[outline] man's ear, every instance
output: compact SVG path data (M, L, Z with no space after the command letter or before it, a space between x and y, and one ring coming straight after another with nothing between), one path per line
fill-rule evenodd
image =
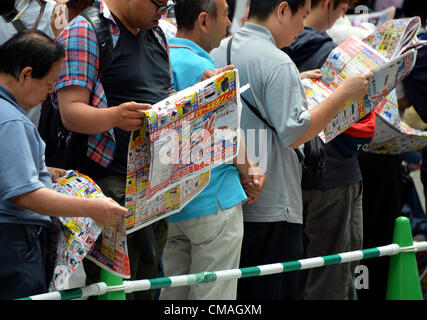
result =
M198 26L202 33L207 33L208 31L208 13L206 12L201 12L198 17L196 22L198 25Z
M32 76L32 67L28 66L24 68L23 68L20 73L18 80L18 82L22 85L24 84L25 80Z
M324 10L326 11L330 11L331 8L333 8L333 4L331 0L324 0L322 4Z
M276 14L280 20L287 17L287 16L290 12L290 8L288 2L284 1L283 1L277 6L276 10Z

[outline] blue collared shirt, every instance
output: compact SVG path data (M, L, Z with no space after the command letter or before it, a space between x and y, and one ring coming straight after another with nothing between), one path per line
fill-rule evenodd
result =
M0 155L0 223L11 223L41 225L46 225L51 222L50 217L16 206L12 200L15 197L38 189L43 187L52 188L51 176L46 167L44 159L45 144L41 138L35 126L26 116L26 110L20 106L10 92L0 85Z
M211 170L211 179L208 186L194 199L185 207L180 212L169 217L169 222L177 222L215 213L218 211L218 203L223 211L228 209L239 203L244 202L247 198L245 193L240 183L239 172L235 166L228 164L223 164ZM205 70L216 68L213 59L207 52L194 42L190 40L181 38L172 38L169 43L172 72L177 90L181 90L193 85L200 81L202 75Z

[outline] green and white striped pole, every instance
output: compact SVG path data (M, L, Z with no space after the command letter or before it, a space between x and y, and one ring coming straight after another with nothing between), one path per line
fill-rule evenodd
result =
M99 283L86 287L55 292L28 297L20 300L66 300L89 297L89 296L105 294L107 292L125 290L126 293L155 289L199 284L203 283L242 278L267 275L272 274L313 268L367 259L385 256L392 256L404 252L410 251L414 252L427 250L427 241L414 243L412 247L401 247L397 244L392 244L380 247L318 257L287 262L264 265L252 267L212 272L204 272L195 274L131 281L124 281L122 285L109 287L104 283Z

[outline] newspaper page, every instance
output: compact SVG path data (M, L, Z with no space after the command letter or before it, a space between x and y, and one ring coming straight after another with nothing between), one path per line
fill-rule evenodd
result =
M376 129L375 134L367 150L370 152L382 154L400 154L408 151L420 149L427 145L427 131L423 131L412 128L401 120L399 112L395 89L375 108L376 118Z
M414 39L420 26L420 17L411 17L413 18L392 19L377 27L375 31L366 38L363 41L382 55L387 59L392 59L403 53L410 45Z
M88 258L103 268L122 277L126 278L130 278L129 260L127 256L127 252L126 235L123 221L116 226L102 226L95 222L92 218L86 217L59 217L52 220L58 227L60 231L58 235L56 262L50 286L49 291L57 291L63 289L63 287L84 258ZM89 198L95 198L104 196L101 189L91 178L76 171L69 170L64 177L60 177L53 186L55 190L61 193L78 197ZM117 243L116 239L120 239L122 243Z
M396 8L392 6L381 11L368 13L353 14L349 15L345 15L345 18L350 22L352 26L357 27L362 27L366 23L370 23L376 26L382 25L385 22L394 18L396 10Z
M318 80L306 79L302 81L304 86L309 106L311 108L316 106L329 96L331 92L338 88L345 79L352 74L359 73L373 72L373 76L370 80L368 93L364 98L360 98L356 100L348 100L344 106L327 126L319 135L325 143L330 141L353 124L373 110L376 105L394 88L397 82L402 80L411 70L415 64L416 54L416 50L411 50L393 60L389 61L374 49L358 39L354 37L350 37L331 52L321 70L322 77Z
M238 74L236 69L208 79L167 98L153 106L152 110L146 112L146 120L141 130L132 133L129 146L126 192L126 206L130 212L125 219L128 234L179 211L202 191L209 183L211 169L232 159L237 155L240 137L240 119L241 107Z

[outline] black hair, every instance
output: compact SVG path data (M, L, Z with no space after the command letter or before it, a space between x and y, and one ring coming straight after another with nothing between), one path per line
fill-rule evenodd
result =
M225 2L227 2L229 9L228 17L230 21L233 21L235 8L236 2L236 0L228 0Z
M15 0L1 0L0 3L0 15L6 14L7 13L14 9L15 4Z
M201 12L206 12L213 17L217 17L217 9L215 0L174 0L175 4L174 8L175 16L178 28L183 28L188 30L192 30L194 28L196 21Z
M54 41L42 31L30 29L32 30L25 30L16 34L10 39L0 46L0 72L11 75L16 78L19 78L21 72L24 68L29 66L33 68L31 77L39 79L42 78L47 74L54 63L61 60L65 56L65 52L62 46Z
M405 17L410 17L419 16L421 20L422 25L424 26L426 22L427 16L427 4L425 0L405 0L402 7L402 10Z
M256 18L262 21L267 19L269 16L275 9L279 4L283 2L287 2L291 10L292 14L296 13L300 7L302 7L306 4L306 0L286 0L288 1L280 0L250 0L250 5L248 18Z

